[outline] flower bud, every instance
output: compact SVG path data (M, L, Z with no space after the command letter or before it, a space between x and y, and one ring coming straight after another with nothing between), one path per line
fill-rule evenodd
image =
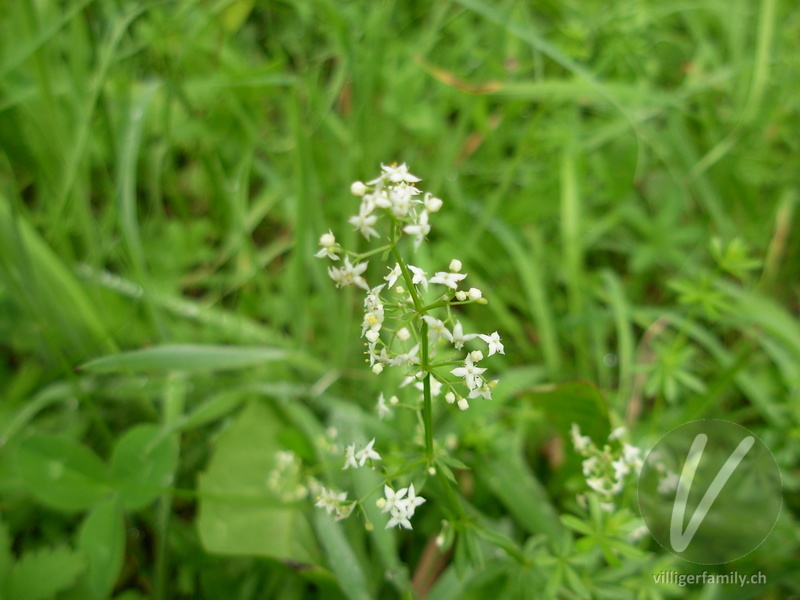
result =
M322 234L319 241L319 245L325 247L331 247L336 244L336 240L334 235L329 231L329 232Z
M364 196L368 189L364 183L360 181L356 181L351 184L350 190L353 195L360 197Z
M410 337L410 333L408 329L404 327L397 331L397 338L401 340L401 341L405 341L409 339Z
M463 398L461 398L458 402L457 404L459 409L463 411L466 411L469 407L469 405L467 399Z
M384 370L384 366L380 363L375 363L377 364L373 365L372 370L374 374L379 374Z
M482 352L478 350L477 350L470 352L470 358L471 356L473 362L478 362L484 358Z
M474 287L469 289L469 296L471 300L477 300L481 298L482 298L482 293L480 289Z
M455 402L456 398L455 394L451 391L446 393L445 398L448 403L451 404Z
M467 293L466 292L462 290L458 290L455 295L456 299L460 301L465 301L467 297Z
M449 268L451 272L456 273L460 272L462 265L461 261L457 259L453 259L450 264Z

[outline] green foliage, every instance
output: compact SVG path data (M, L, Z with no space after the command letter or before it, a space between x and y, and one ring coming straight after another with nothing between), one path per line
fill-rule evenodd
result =
M525 2L261 2L249 0L173 3L146 1L7 2L0 23L0 542L0 598L22 598L526 598L535 590L545 598L786 597L797 595L800 336L796 277L800 263L797 202L800 9L788 0L715 0L686 6L663 0ZM409 464L396 450L412 440L416 421L379 422L373 409L380 389L363 364L358 325L361 297L337 292L314 254L317 237L358 210L347 186L392 161L405 162L446 205L414 263L430 271L458 256L491 303L455 309L466 331L499 331L506 346L494 400L461 413L435 402L437 475L425 479L426 498L411 533L383 529L384 518L374 501L383 479L360 469L345 492L364 501L347 521L334 522L308 498L288 501L268 482L279 452L293 452L300 465L295 484L338 482L342 464L334 446L377 437L397 472ZM574 501L588 489L567 431L574 422L599 445L619 423L644 450L679 423L709 416L743 423L768 443L784 473L784 514L766 544L735 565L740 572L763 571L767 585L731 588L655 584L651 575L667 568L695 574L703 568L674 560L651 540L631 541L637 502L628 489L612 513ZM442 476L450 482L467 516L451 515ZM337 224L336 237L350 247L358 234Z

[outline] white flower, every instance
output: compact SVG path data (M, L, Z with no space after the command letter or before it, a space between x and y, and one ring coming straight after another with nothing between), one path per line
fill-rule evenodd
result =
M413 195L419 191L414 188L403 185L392 188L389 193L389 199L391 203L391 210L393 215L400 219L405 218L411 210L414 204Z
M599 463L599 458L596 456L592 456L582 461L582 472L585 477L589 477L597 470Z
M444 285L455 290L458 286L458 282L464 279L468 275L466 274L447 272L436 272L434 277L429 279L429 283L435 283Z
M400 266L397 263L384 278L387 282L388 287L393 288L398 278L402 276L402 271Z
M349 517L357 503L353 502L345 505L340 504L337 508L335 518L334 516L334 521L338 521Z
M364 466L368 459L375 460L381 460L380 456L373 448L375 441L374 437L363 449L356 453L355 458L358 460L359 466Z
M334 281L338 287L343 287L349 285L355 285L367 291L369 290L366 280L361 275L367 268L368 262L363 262L353 266L349 261L348 257L345 257L343 266L339 268L331 267L328 268L329 275Z
M392 416L393 412L386 404L383 392L379 396L377 405L376 409L378 413L378 417L381 421L386 417Z
M412 284L417 285L421 284L426 291L428 287L428 282L425 271L417 267L412 265L408 265L409 270L412 272Z
M456 273L460 272L460 271L462 267L462 263L461 261L457 259L453 259L450 264L449 268L451 272Z
M626 432L626 428L623 426L621 426L616 428L609 434L608 439L610 441L621 438Z
M411 517L414 514L416 507L426 502L425 498L416 495L415 490L413 483L408 487L408 493L405 502Z
M335 510L337 510L340 503L346 501L347 496L347 492L337 493L322 486L320 494L315 505L317 508L324 508L329 515Z
M356 196L361 197L365 195L368 190L367 186L363 182L359 181L356 181L351 184L350 191L352 195Z
M402 341L406 341L410 339L411 335L409 331L406 327L404 327L399 330L398 330L396 334L397 338L401 340Z
M417 364L420 362L420 359L417 355L420 346L417 344L410 350L406 353L399 354L392 359L390 361L391 366L399 366Z
M630 468L629 464L625 462L623 458L619 459L611 462L611 465L614 470L616 479L619 480L623 479L625 475L630 472Z
M454 345L456 349L461 349L465 343L477 337L479 334L464 334L463 331L462 325L457 321L453 329L452 336Z
M489 351L488 355L490 356L496 353L504 354L504 347L502 343L501 344L501 339L497 331L496 331L491 334L491 336L480 333L479 337L489 345Z
M486 400L492 400L492 387L488 383L484 382L479 386L469 392L468 398L473 399L479 396Z
M391 183L401 183L399 182L415 183L421 181L421 179L409 173L406 163L396 166L396 162L388 166L381 164L381 168L384 172L382 175L383 179Z
M431 228L429 223L428 212L424 210L419 214L418 221L414 224L408 225L402 229L406 234L415 236L414 245L415 252L418 249L425 237L430 232Z
M336 253L341 251L340 247L337 243L335 237L330 229L327 233L322 234L318 244L323 248L314 255L316 258L322 258L327 257L333 260L340 260Z
M387 485L384 486L385 499L379 504L382 513L388 512L395 508L401 501L407 492L409 488L403 488L395 492Z
M575 450L579 452L582 452L588 448L591 444L591 439L587 436L581 435L580 429L577 423L572 423L571 427L570 432Z
M471 355L468 355L465 360L464 367L459 367L450 371L455 376L464 378L467 386L471 390L473 390L481 385L483 379L479 376L487 369L475 366Z
M376 238L380 237L377 231L372 227L376 224L378 217L375 215L370 215L364 208L363 204L359 214L348 219L348 223L352 224L368 241L372 236Z
M380 334L378 330L371 329L365 333L365 336L370 343L376 343L379 338L380 338Z
M345 452L345 463L342 470L348 469L349 467L358 468L357 460L355 454L355 444L351 444L346 447Z
M430 333L431 343L434 343L441 337L452 343L453 341L453 337L451 333L444 325L442 321L428 315L425 315L421 318L428 324Z
M439 211L443 204L442 200L436 197L429 193L426 193L423 200L426 210L431 213L435 213Z
M634 465L638 465L641 461L641 449L630 445L626 443L623 446L623 457L625 461L629 464Z

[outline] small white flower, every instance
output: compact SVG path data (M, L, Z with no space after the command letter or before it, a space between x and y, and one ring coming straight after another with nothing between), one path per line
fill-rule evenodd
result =
M624 461L625 460L621 458L611 462L611 465L614 470L615 475L615 479L620 480L624 478L624 476L630 472L630 468L629 464Z
M439 211L443 204L442 200L436 197L429 193L426 193L423 200L426 210L431 213L435 213Z
M363 449L356 453L355 458L358 460L359 466L364 466L368 459L375 460L381 460L380 456L373 448L375 441L374 437Z
M393 288L398 278L402 276L402 271L400 266L397 263L384 278L387 282L388 287Z
M376 343L377 341L380 337L380 333L378 330L370 329L370 330L366 332L365 336L370 343Z
M358 264L354 266L350 263L348 257L345 257L343 266L339 268L331 267L328 268L329 275L334 281L338 287L343 287L349 285L355 285L367 291L369 290L366 280L360 275L367 269L368 263L364 262Z
M413 483L408 487L408 492L405 503L411 516L414 514L416 507L426 502L425 498L416 495L415 490Z
M463 331L462 325L457 321L453 329L452 336L454 345L456 349L461 349L465 343L477 337L479 334L464 334Z
M382 176L387 182L394 183L406 182L409 183L415 183L421 181L421 179L408 172L408 168L405 162L397 167L395 162L394 164L388 166L381 164L381 168L384 172Z
M582 452L588 448L591 444L591 439L587 436L581 435L580 429L577 423L572 423L571 427L570 432L575 450L579 452Z
M409 488L402 488L396 492L386 485L384 487L385 500L382 503L381 512L385 513L390 511L396 507L400 503L402 504L402 499L406 494Z
M341 251L340 247L337 243L335 237L330 229L327 233L322 234L318 243L321 248L314 256L318 258L322 258L327 257L338 262L339 258L336 253Z
M455 290L458 286L458 282L464 279L468 275L466 274L447 272L436 272L434 277L429 279L429 283L434 283L444 285Z
M501 341L501 339L497 331L496 331L491 334L491 336L480 333L479 337L489 345L489 356L493 355L496 352L504 355L504 347Z
M351 444L346 447L345 452L345 463L342 470L348 469L349 467L358 468L357 459L355 455L355 444Z
M468 398L471 399L477 398L479 396L486 400L492 400L492 386L484 381L480 386L470 391Z
M360 197L364 196L368 190L367 186L363 182L359 181L356 181L351 184L350 189L351 194L355 196Z
M431 342L434 343L441 337L452 343L453 341L453 337L451 333L444 325L442 321L428 315L424 315L422 318L428 325L430 334Z
M404 327L399 330L398 330L396 334L397 338L401 340L402 341L406 341L410 339L411 335L409 331L406 327Z
M461 377L465 379L466 384L469 389L473 390L481 385L482 379L480 376L487 369L475 366L471 355L468 355L465 360L464 367L459 367L451 370L451 373L457 377Z
M634 465L638 465L641 461L641 449L630 445L626 443L623 446L623 457L625 461L629 464Z
M394 358L390 360L391 366L400 366L416 364L420 363L420 359L417 355L419 351L419 343L406 353L399 354Z
M315 505L317 508L324 508L329 515L337 509L340 503L346 501L347 496L347 492L337 493L322 486L320 494Z
M626 432L626 428L623 426L621 426L616 428L609 434L608 439L610 441L621 438Z
M372 227L376 224L378 217L375 215L371 215L363 209L363 205L359 214L349 218L348 222L368 240L372 237L376 238L380 237L377 231Z
M414 249L417 250L426 236L430 233L431 227L429 223L428 214L427 210L423 210L419 216L417 222L414 224L408 225L402 229L406 234L415 236L414 243Z
M386 401L382 392L379 396L377 405L376 409L378 413L378 417L381 421L386 417L391 417L393 413L391 409L386 405Z
M462 263L461 261L457 259L453 259L450 263L449 268L451 272L456 273L460 272L460 271L462 267Z
M412 265L408 265L409 270L413 273L412 282L415 285L421 285L427 292L428 285L428 281L425 276L426 275L425 271L417 267Z
M589 477L594 474L597 470L599 465L599 458L596 456L592 456L582 461L582 470L584 477Z
M356 504L355 502L352 502L348 504L341 504L337 507L336 514L333 521L337 521L345 519L350 516Z

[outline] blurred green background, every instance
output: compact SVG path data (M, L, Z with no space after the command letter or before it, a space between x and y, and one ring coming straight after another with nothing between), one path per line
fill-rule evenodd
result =
M313 463L319 434L340 414L368 415L381 388L362 364L358 294L334 289L322 262L313 258L318 237L330 227L347 248L358 242L346 219L358 209L348 185L376 176L380 163L405 162L445 204L414 263L438 271L456 256L491 303L463 312L470 331L501 331L507 354L493 366L505 384L495 405L457 423L466 461L499 451L493 441L512 430L521 454L560 511L576 492L542 450L566 424L536 408L536 386L580 380L596 384L613 418L630 425L644 445L683 421L710 416L734 420L758 431L785 471L783 521L752 565L767 572L768 587L737 590L739 597L786 597L798 591L797 463L800 434L797 204L800 161L800 9L788 0L629 0L372 2L217 0L158 2L113 0L7 1L0 9L0 574L7 598L90 597L225 598L352 597L335 565L309 574L262 548L222 548L197 533L199 486L215 448L243 411L269 410L251 439L264 439L264 455L286 446ZM128 484L138 458L158 492L106 505L80 491L98 477ZM369 593L381 598L404 593L384 580L387 565L371 560L357 523L349 530ZM396 564L414 565L439 523L433 516L416 542L394 548ZM49 461L61 457L76 468L72 489L55 488ZM474 502L513 522L518 517L490 487ZM608 596L585 574L590 597L645 597L635 578ZM32 590L31 583L52 572L64 574L55 589ZM457 597L482 597L482 580L459 589ZM583 597L572 583L553 597ZM108 565L93 549L114 547Z

